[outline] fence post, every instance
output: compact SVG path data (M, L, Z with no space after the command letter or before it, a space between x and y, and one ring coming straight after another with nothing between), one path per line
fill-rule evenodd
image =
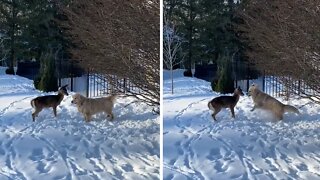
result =
M124 78L123 89L125 90L122 92L126 93L126 78Z
M301 88L300 90L301 84L301 80L299 80L298 83L298 94L300 97Z
M262 84L262 89L265 93L266 92L265 87L265 71L263 71Z
M58 86L61 87L61 77L59 77L58 80Z
M86 91L86 97L89 97L89 84L90 86L89 81L89 69L87 72L87 80L86 78L87 82L86 81L87 85L86 88L87 86Z

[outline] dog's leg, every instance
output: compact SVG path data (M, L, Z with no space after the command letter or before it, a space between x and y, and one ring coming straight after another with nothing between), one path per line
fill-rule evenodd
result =
M114 118L114 117L113 113L110 113L110 116L111 120L110 118L111 122Z
M283 120L283 114L284 112L280 110L281 111L277 111L275 114L278 120Z
M277 119L279 120L283 120L283 115L281 114L276 114Z
M84 119L87 123L87 118L86 114L82 112L82 114L84 118Z
M85 115L85 120L86 122L90 122L91 118L91 115L87 113Z

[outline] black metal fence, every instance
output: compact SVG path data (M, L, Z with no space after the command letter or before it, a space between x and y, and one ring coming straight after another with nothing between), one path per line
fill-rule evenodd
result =
M300 80L296 80L286 77L265 76L263 77L264 81L264 84L263 91L273 96L279 97L280 96L284 96L288 98L292 95L295 94L299 95L318 96L319 94L313 89L309 86L304 81Z
M142 91L136 86L127 78L120 78L114 75L104 75L92 73L88 73L80 77L78 77L64 78L59 80L59 86L63 85L68 84L71 91L77 92L85 96L90 97L96 97L114 93L126 93L130 92L139 93Z
M139 88L132 83L128 78L121 78L115 75L110 75L92 74L88 74L88 75L87 97L92 97L115 93L129 93L127 92L135 93L139 93L141 92L140 88Z
M257 72L254 68L250 67L247 63L233 62L233 72L229 75L233 76L234 82L234 86L236 87L240 86L244 91L248 91L249 87L254 83L258 85L264 92L271 95L275 97L285 96L285 97L289 98L289 96L294 94L303 95L312 95L310 96L318 95L316 91L309 87L304 81L300 80L296 80L286 77L281 77L265 75ZM217 64L206 64L204 65L195 65L195 77L205 80L210 82L217 78Z
M283 77L269 76L260 76L260 77L256 79L252 79L238 80L234 82L235 86L235 87L240 86L244 91L248 91L249 88L253 83L258 85L261 90L270 95L276 97L284 97L288 98L294 94L299 95L303 95L318 96L317 92L301 80L294 80L290 78Z

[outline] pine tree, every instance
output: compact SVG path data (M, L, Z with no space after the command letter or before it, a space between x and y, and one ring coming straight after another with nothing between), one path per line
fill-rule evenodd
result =
M61 57L62 54L67 52L60 50L65 48L68 46L68 42L64 36L61 29L57 24L56 19L62 18L55 3L50 1L36 0L29 3L29 8L33 12L29 15L30 19L28 25L23 32L24 41L28 42L28 48L30 49L25 56L32 57L40 61L40 72L38 76L34 81L35 87L41 90L46 91L53 91L57 90L57 75L55 65L57 57Z
M21 30L25 25L26 19L25 14L27 9L26 6L26 1L20 0L0 0L0 32L5 38L3 39L5 39L3 43L9 53L9 59L8 68L6 72L9 74L14 74L14 68L13 70L14 65L17 61L17 59L21 57L21 47L23 46L23 42L21 40Z
M182 53L186 55L186 59L185 68L187 69L185 73L187 75L191 75L191 65L194 63L206 63L210 61L217 62L219 57L226 55L231 58L234 53L240 53L240 44L235 33L234 28L235 11L239 6L232 0L224 1L226 0L197 0L193 1L189 0L185 1L173 0L168 0L164 5L164 12L167 17L171 17L172 22L174 22L181 33L182 37L185 41L182 47ZM229 54L225 53L226 49L228 50Z
M64 38L62 33L55 20L56 17L59 16L55 2L47 0L35 0L31 1L17 0L0 0L0 32L3 37L4 35L4 51L9 52L8 58L9 60L7 73L14 74L13 67L19 60L25 60L34 58L39 61L41 54L46 53L50 43L53 53L66 46L67 42Z
M55 61L52 49L51 49L47 52L43 53L40 59L41 63L41 72L35 82L35 85L37 89L48 92L51 91L56 91L58 88L57 83L57 79L55 71Z
M198 23L199 19L197 18L199 14L199 0L187 0L185 1L171 0L164 4L165 12L164 12L170 21L174 22L181 33L182 37L186 42L182 46L182 50L185 58L184 65L186 69L185 76L192 76L191 70L192 66L197 60L201 52L198 51L200 46L198 39Z
M231 58L226 55L222 55L224 56L219 57L218 63L219 71L217 72L219 78L216 84L213 84L213 81L212 84L212 89L215 91L223 93L232 93L234 90L234 80L232 76L232 64L230 60Z

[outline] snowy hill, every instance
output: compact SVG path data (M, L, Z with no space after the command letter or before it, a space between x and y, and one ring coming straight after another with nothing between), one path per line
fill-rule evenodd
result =
M230 110L223 109L216 117L218 121L214 122L206 104L213 98L220 95L211 91L210 83L194 78L183 77L179 75L174 78L175 94L170 94L171 81L168 77L168 72L164 71L164 119L164 179L216 179L220 180L237 179L255 179L259 180L278 179L320 179L320 106L312 103L308 100L304 99L291 99L288 103L279 97L283 103L293 105L299 108L302 114L298 116L294 114L285 114L283 121L275 122L269 113L259 110L252 112L250 110L253 106L252 100L247 96L241 97L235 109L236 118L232 120Z
M134 100L129 98L120 98L116 104L114 109L115 119L112 123L105 120L106 116L102 115L97 115L91 123L85 123L82 116L78 112L76 108L71 102L72 96L65 97L57 110L58 116L55 118L51 109L46 109L41 112L35 122L32 122L30 100L37 96L46 94L34 89L32 81L18 76L0 75L0 180L13 179L26 179L30 180L57 179L133 179L159 179L159 159L160 154L159 135L159 116L152 115L150 107L143 104L135 103L125 107L124 106Z

